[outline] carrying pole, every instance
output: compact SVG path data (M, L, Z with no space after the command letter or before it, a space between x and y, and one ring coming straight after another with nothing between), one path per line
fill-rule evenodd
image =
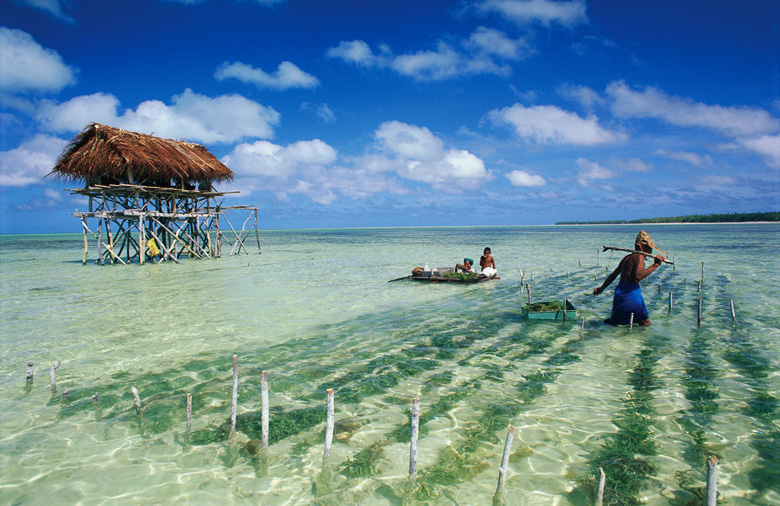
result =
M657 255L653 255L653 254L635 250L624 248L615 247L607 246L603 246L603 251L613 250L634 253L638 253L651 258L656 258ZM664 259L663 263L674 265L674 262Z

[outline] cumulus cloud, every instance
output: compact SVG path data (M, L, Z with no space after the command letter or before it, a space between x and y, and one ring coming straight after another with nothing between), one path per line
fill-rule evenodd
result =
M607 101L594 90L586 86L567 84L559 87L558 92L562 97L580 104L589 110L599 106L604 106Z
M56 92L76 82L76 69L65 64L61 56L54 50L45 48L36 42L30 34L20 30L0 27L0 89L12 92Z
M535 0L486 0L476 5L478 9L484 12L494 12L519 25L537 22L546 25L557 23L566 27L571 27L588 21L585 2L580 0L570 1Z
M318 139L307 141L299 141L287 146L282 146L266 141L257 141L253 143L244 143L237 146L221 160L239 176L249 177L260 176L267 176L279 179L287 179L297 176L304 175L314 170L319 170L334 163L337 157L337 151L326 143Z
M546 183L545 179L539 175L532 174L528 172L520 170L515 170L505 175L511 185L521 187L537 187L544 186Z
M53 132L68 132L79 131L92 121L103 123L133 131L151 134L162 137L206 143L231 143L247 138L273 138L274 128L280 121L280 115L273 108L264 106L239 95L223 95L215 97L208 97L186 89L183 93L173 97L171 105L155 100L144 101L134 110L125 110L121 115L117 113L120 103L114 95L100 93L77 97L60 104L49 101L42 104L36 116L43 126Z
M749 139L743 141L743 145L749 149L759 154L764 157L769 165L775 168L780 168L780 135L766 135L757 138Z
M272 75L262 70L241 62L223 62L216 70L214 76L219 81L234 78L245 83L254 85L260 88L266 88L280 91L292 88L313 88L319 85L319 80L314 76L305 72L289 61L283 61Z
M591 162L584 158L580 158L575 162L579 168L578 175L578 180L582 186L590 186L594 181L611 179L617 175L614 172L607 168L595 162Z
M372 172L393 172L405 179L430 184L435 187L451 191L478 185L483 181L489 180L492 176L485 168L483 160L466 150L454 149L446 149L443 141L426 128L395 121L389 121L380 125L375 134L377 152L369 154L359 159L359 165Z
M533 51L523 39L511 39L500 31L479 26L469 38L454 42L438 41L434 49L417 51L396 55L386 47L382 47L379 53L374 53L366 42L356 40L347 42L343 41L337 46L328 50L325 55L366 68L388 68L401 75L422 81L429 80L442 80L454 77L482 74L509 75L512 69L504 62L528 57Z
M701 127L719 131L734 136L746 136L763 134L777 131L780 125L777 119L772 118L768 112L762 109L747 107L727 107L703 104L683 97L671 96L654 87L648 87L641 91L633 90L624 81L617 81L608 85L606 92L611 101L611 107L614 114L626 118L655 118L675 125L687 127Z
M556 106L537 106L527 107L519 104L508 107L491 111L486 115L493 124L501 126L508 126L514 129L516 135L523 139L543 144L561 144L592 145L617 142L627 139L624 133L610 131L601 127L596 117L583 118L574 113L566 111Z
M54 137L40 134L21 144L16 148L0 153L0 187L24 187L42 183L42 179L51 171L58 157L67 144L67 141Z

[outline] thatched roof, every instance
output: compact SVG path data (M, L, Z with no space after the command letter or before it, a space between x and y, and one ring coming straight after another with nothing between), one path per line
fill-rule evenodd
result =
M73 139L60 156L50 175L66 179L91 181L102 177L150 184L170 180L198 182L233 180L233 172L223 164L202 145L160 138L149 135L132 132L96 123L92 123Z

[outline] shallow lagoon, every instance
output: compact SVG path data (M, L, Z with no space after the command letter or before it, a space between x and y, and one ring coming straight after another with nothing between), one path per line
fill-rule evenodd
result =
M488 504L493 500L507 423L516 427L504 498L507 504L591 504L598 466L607 471L606 503L701 504L707 455L718 455L720 499L731 504L780 504L780 396L777 263L780 224L646 226L656 243L673 256L677 266L660 268L642 287L654 326L646 329L605 326L613 286L598 298L589 294L618 262L619 254L597 253L603 244L630 248L637 226L447 228L263 231L263 253L141 266L83 266L81 235L0 236L0 329L3 345L0 354L0 502L8 504L75 503L86 504L210 503L217 504ZM491 246L502 280L474 285L393 282L418 265L452 266L464 256L477 257L484 246ZM521 288L521 268L536 301L569 298L586 322L560 322L524 321L519 313L528 296ZM418 488L408 495L409 411L413 397L421 398ZM260 371L269 371L272 441L267 455L259 454ZM337 432L329 467L322 465L326 388L335 388ZM239 362L238 433L228 441L233 353ZM193 433L185 437L185 394L193 396ZM141 417L135 414L130 386L137 387L144 403ZM50 390L48 370L59 359L56 394ZM34 382L25 382L27 360L37 364ZM701 326L696 319L704 261ZM734 299L737 319L732 321L730 299Z

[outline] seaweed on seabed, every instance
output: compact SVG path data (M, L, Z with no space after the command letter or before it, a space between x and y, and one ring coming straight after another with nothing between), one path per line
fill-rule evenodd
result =
M385 440L381 442L376 442L361 450L343 464L340 471L341 474L348 478L361 478L373 476L377 473L376 466L379 461L383 459L383 450L387 443Z

